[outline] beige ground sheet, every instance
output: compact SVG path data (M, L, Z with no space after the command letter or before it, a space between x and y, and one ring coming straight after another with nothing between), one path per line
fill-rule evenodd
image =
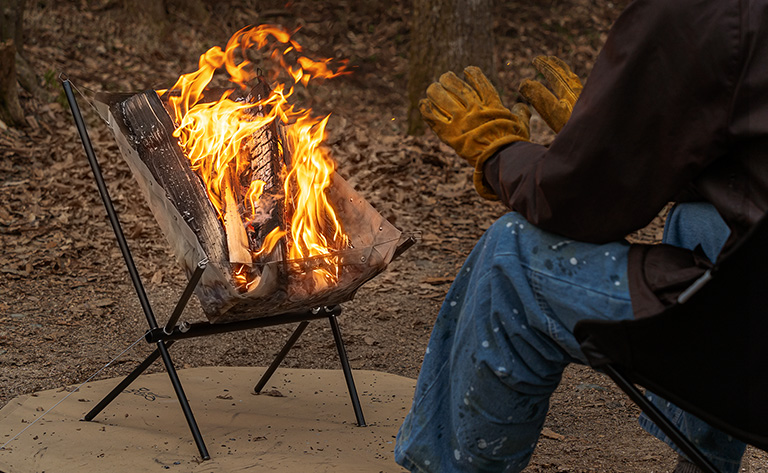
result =
M110 379L86 384L0 451L0 473L50 472L148 472L152 471L205 472L403 472L393 461L395 434L410 406L415 380L378 372L358 370L353 372L368 426L358 428L341 370L278 369L260 396L251 393L264 368L207 367L180 370L179 374L212 460L202 462L168 377L164 372L141 376L91 422L79 421L120 380ZM17 397L0 410L0 445L5 443L63 398L73 387Z

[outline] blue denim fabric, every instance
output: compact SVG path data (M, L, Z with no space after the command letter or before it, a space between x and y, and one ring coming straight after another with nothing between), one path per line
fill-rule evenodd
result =
M528 463L543 425L551 395L559 383L563 370L568 363L585 361L572 332L576 322L584 318L616 320L633 318L626 273L628 246L625 242L596 245L572 241L537 229L515 213L509 213L493 224L472 251L454 282L438 315L426 353L416 389L413 406L398 434L395 454L397 462L413 471L425 472L496 471L520 472Z
M701 203L677 205L668 216L663 239L663 243L690 249L700 245L709 259L715 261L730 233L729 229L712 205ZM703 452L722 473L735 473L739 471L740 463L746 447L744 443L710 426L701 420L651 392L647 392L646 396ZM639 423L646 431L665 442L682 455L682 453L661 430L644 415L640 416Z
M539 230L515 213L509 213L497 221L478 242L457 276L438 314L419 377L412 407L397 436L394 459L403 466L414 472L520 472L527 465L539 437L549 405L549 398L559 383L564 369L569 362L586 362L571 331L581 319L623 320L633 317L627 282L627 254L630 246L624 242L597 245L573 241ZM685 232L688 225L681 212L682 206L672 214L669 235L677 235L675 241L697 243L709 234L705 231ZM710 233L719 233L710 229L708 217L703 222ZM713 430L703 423L705 435Z

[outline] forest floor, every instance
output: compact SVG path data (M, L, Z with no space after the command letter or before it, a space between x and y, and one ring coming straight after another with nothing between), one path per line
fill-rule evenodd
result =
M219 2L204 20L171 2L167 23L152 28L125 15L118 2L82 0L77 2L27 2L25 54L45 83L52 100L23 96L29 127L0 131L0 407L17 395L80 383L146 332L146 323L113 237L57 79L64 71L81 91L132 91L170 87L179 75L196 69L198 56L214 45L224 45L231 34L245 25L267 23L301 28L294 38L312 55L348 59L355 73L325 82L296 98L319 114L331 113L327 144L340 172L381 213L403 231L420 233L420 242L359 291L339 318L352 366L416 378L436 314L454 275L481 234L506 210L499 204L480 200L471 186L471 170L429 132L420 138L405 135L409 2L295 1L259 9L235 7L236 2ZM543 435L526 472L665 472L673 469L676 455L638 428L637 409L607 378L582 366L571 366L553 398ZM609 28L627 1L593 2L588 0L518 1L503 2L495 16L499 86L506 103L514 102L519 81L535 75L530 60L539 54L555 54L570 62L581 77L587 76ZM104 122L80 99L95 148L154 310L161 321L169 314L186 281ZM173 347L178 366L265 366L291 332L288 326L190 340ZM285 367L337 369L339 360L327 324L312 323L284 362ZM99 375L99 379L126 374L151 348L141 344ZM749 449L742 471L768 472L765 455ZM658 241L662 217L631 238L647 242ZM533 118L533 140L547 144L553 137L539 119ZM192 321L205 319L194 298L186 314Z

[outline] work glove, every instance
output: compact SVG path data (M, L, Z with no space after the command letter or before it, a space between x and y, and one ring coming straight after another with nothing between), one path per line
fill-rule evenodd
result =
M573 108L583 88L581 81L564 61L554 56L538 56L533 61L533 65L546 79L554 94L541 83L533 80L524 80L519 87L519 92L536 109L543 119L556 133L560 131L569 119Z
M473 180L476 189L482 197L493 200L498 198L483 181L483 165L500 147L518 141L529 141L529 127L530 111L526 105L519 103L511 111L503 106L498 93L479 68L471 66L464 70L465 81L460 79L452 72L445 73L427 89L427 98L420 101L419 106L422 117L440 139L451 147L475 169Z

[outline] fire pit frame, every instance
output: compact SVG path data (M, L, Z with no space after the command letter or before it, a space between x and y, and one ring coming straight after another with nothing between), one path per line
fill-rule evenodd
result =
M152 364L161 357L202 459L207 461L210 457L168 350L177 340L291 323L300 323L253 389L259 393L303 332L311 320L325 318L329 320L358 425L366 426L337 318L341 311L341 306L315 308L308 310L221 324L202 322L190 324L178 322L208 263L204 260L199 262L165 326L160 327L155 316L129 248L99 165L69 79L63 73L60 77L79 134L97 186L127 268L149 327L145 337L146 342L156 344L157 348L149 355L91 410L84 416L84 420L91 421ZM395 252L393 260L415 243L415 238L409 237L400 243Z

